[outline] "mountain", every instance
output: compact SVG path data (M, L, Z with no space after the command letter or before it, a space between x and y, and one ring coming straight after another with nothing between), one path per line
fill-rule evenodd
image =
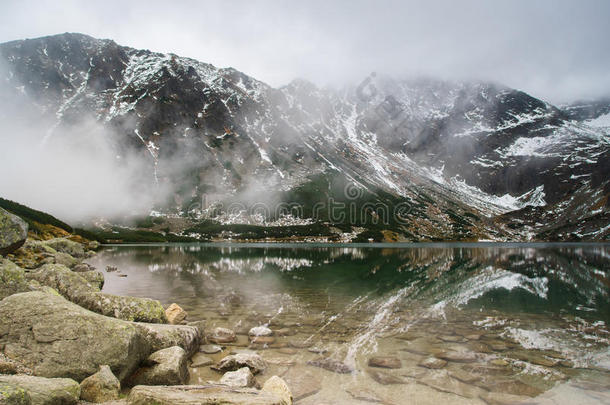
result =
M25 106L50 127L42 145L60 138L65 130L91 120L110 133L118 164L135 157L146 162L139 174L148 188L171 188L169 199L159 202L156 214L168 218L190 213L188 221L168 220L162 230L206 237L287 237L291 235L326 237L330 240L610 240L610 128L588 123L608 112L601 102L592 107L555 106L517 90L493 83L444 81L431 78L401 79L372 73L359 84L339 89L320 88L302 79L276 89L232 68L220 68L188 58L119 46L113 41L69 33L47 37L0 44L0 60L4 66L1 105ZM22 108L5 107L2 119L19 120Z

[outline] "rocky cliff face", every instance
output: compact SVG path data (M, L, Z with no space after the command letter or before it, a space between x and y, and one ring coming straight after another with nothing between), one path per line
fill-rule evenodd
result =
M395 238L411 240L460 239L524 239L540 237L559 239L607 239L610 184L610 129L586 121L604 115L603 103L593 108L556 107L523 92L486 82L457 83L430 79L400 80L373 74L358 85L339 90L323 89L300 79L280 88L273 88L232 68L223 69L191 59L120 46L110 40L101 40L78 34L66 34L0 44L0 59L4 64L2 98L24 102L50 124L45 143L61 136L62 130L88 118L112 132L117 158L140 154L147 162L144 179L152 185L171 185L174 198L164 206L181 212L199 201L294 202L302 205L305 217L313 217L314 203L331 199L359 205L381 203L393 208L406 207L400 220L373 226L378 232L392 232ZM344 219L315 218L338 224L370 228L370 224ZM375 209L363 212L370 221L376 216ZM3 111L14 119L19 111ZM236 222L225 214L222 220Z

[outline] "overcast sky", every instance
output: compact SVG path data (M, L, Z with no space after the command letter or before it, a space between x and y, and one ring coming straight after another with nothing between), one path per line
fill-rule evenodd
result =
M373 70L397 76L425 75L446 78L477 78L497 81L557 103L587 97L610 96L610 0L481 1L467 0L445 1L298 1L126 1L60 1L3 0L0 4L0 42L67 32L81 32L97 37L114 39L119 44L188 56L223 67L231 66L275 86L285 84L297 77L307 78L320 85L339 85L360 80Z

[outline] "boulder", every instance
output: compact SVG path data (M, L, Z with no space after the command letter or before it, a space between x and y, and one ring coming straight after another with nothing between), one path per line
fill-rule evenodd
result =
M85 271L77 273L93 286L98 289L101 290L103 287L105 280L103 273L95 270ZM71 270L74 272L76 271L73 269Z
M81 258L85 258L85 249L83 245L77 242L64 238L57 238L51 239L45 241L46 245L52 248L58 252L64 253L74 257Z
M292 405L293 399L292 394L288 386L285 381L281 378L275 375L266 381L261 390L261 392L268 392L277 396L283 400L287 404Z
M7 405L31 405L31 398L28 392L21 388L10 384L0 383L0 404Z
M174 325L179 324L187 318L187 312L182 309L177 303L173 303L165 310L165 314L169 323Z
M217 327L212 332L208 337L208 340L213 343L230 343L236 341L236 337L235 332L227 328Z
M101 403L118 399L119 397L121 387L119 381L112 372L109 366L103 364L98 372L88 377L81 382L80 386L81 390L81 394L80 398L86 401L96 403Z
M182 347L186 352L189 357L198 351L201 340L199 329L193 326L143 323L132 323L136 327L142 337L146 340L152 351L157 351L168 347L177 346Z
M128 321L156 323L166 323L166 318L164 309L159 301L147 298L124 296L119 296L100 292L96 292L80 297L76 302L80 305L92 311L105 315Z
M94 313L68 301L61 296L37 291L11 295L0 302L0 346L4 345L4 355L32 369L35 375L46 377L68 377L80 381L98 371L99 365L108 364L118 378L122 380L128 376L150 352L148 343L140 334L136 325Z
M184 384L188 381L189 375L187 364L187 353L180 347L175 346L164 349L155 352L150 355L145 362L145 366L136 371L128 380L129 385L179 385Z
M237 354L228 356L222 359L214 368L215 369L222 372L238 370L243 367L249 367L254 375L264 371L268 367L266 362L260 355L253 353L239 353Z
M54 405L58 404L65 405L77 404L80 396L80 385L75 381L68 378L46 378L23 375L0 375L0 386L7 385L23 390L29 395L31 402L20 402L23 403L30 403L33 405Z
M30 287L26 278L25 271L10 261L5 259L0 258L0 300L8 296L16 293L30 291Z
M80 263L78 264L72 268L72 271L80 273L83 272L87 272L95 270L96 269L92 266L86 263Z
M226 385L231 387L235 387L239 388L244 387L253 387L256 383L254 376L248 367L242 367L236 371L232 371L226 372L220 380L220 384Z
M20 248L25 242L27 238L28 228L27 223L20 218L1 208L0 209L0 255L6 255Z
M261 391L251 388L234 388L223 385L209 384L211 385L193 386L137 386L132 389L127 400L129 405L193 405L216 404L263 405L290 405L284 398L281 398L274 394L266 391Z
M47 264L30 274L28 278L55 289L63 296L73 302L85 308L103 315L109 316L129 321L144 322L155 322L162 323L166 321L164 309L159 301L145 298L118 296L100 292L98 287L100 276L103 280L103 274L89 275L74 272L65 266L56 264ZM85 277L94 279L95 285L88 281Z

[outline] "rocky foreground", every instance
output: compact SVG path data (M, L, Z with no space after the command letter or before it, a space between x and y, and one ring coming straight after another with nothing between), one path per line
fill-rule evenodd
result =
M219 344L234 338L232 331L219 328L207 334L204 321L186 322L187 314L175 303L164 309L160 302L152 299L118 296L101 292L105 275L82 261L94 254L99 244L78 238L79 242L66 238L35 240L28 238L28 224L17 217L0 208L0 251L5 257L0 257L0 404L66 404L89 403L126 404L205 404L282 405L292 404L292 394L284 381L276 376L267 377L261 388L254 375L263 373L267 367L265 360L253 353L236 353L221 359L213 368L218 371L220 380L203 385L185 385L189 379L188 365L192 356L205 348L206 340Z

